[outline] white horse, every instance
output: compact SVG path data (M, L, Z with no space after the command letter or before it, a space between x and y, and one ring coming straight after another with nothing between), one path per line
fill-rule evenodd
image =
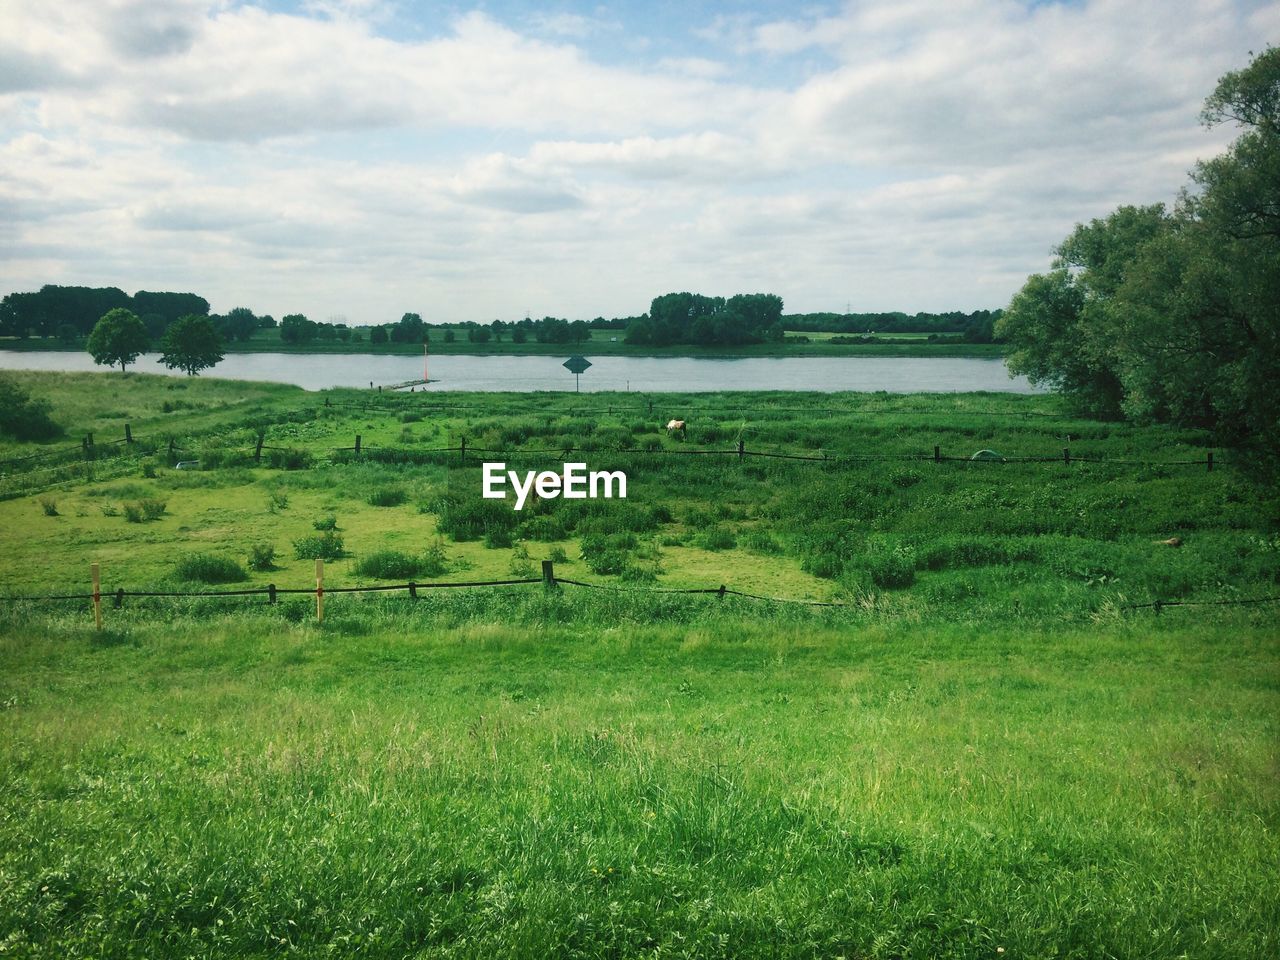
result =
M686 421L673 419L667 423L666 428L669 434L679 433L682 438L684 438L686 429Z

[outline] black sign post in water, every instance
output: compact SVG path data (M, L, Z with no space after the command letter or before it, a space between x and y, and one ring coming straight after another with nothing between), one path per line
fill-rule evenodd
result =
M591 362L581 355L574 355L564 362L563 366L572 372L575 376L575 392L579 392L579 375L592 365Z

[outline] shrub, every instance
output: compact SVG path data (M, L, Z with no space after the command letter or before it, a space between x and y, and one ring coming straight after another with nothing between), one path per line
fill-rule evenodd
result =
M144 520L154 520L164 515L167 505L165 501L153 498L140 500L139 505L142 511Z
M516 544L509 562L508 568L511 575L516 578L530 578L534 576L534 567L527 549L524 544Z
M756 553L774 555L782 553L782 547L772 534L764 530L752 530L743 535L740 542L744 548Z
M266 459L268 466L275 469L292 470L308 469L312 464L312 456L309 451L293 449L273 449L266 452Z
M730 529L720 526L716 526L702 532L694 538L694 545L711 551L734 549L737 545L736 537Z
M512 532L509 528L503 527L495 526L486 530L483 541L485 547L491 549L511 547L513 542Z
M287 508L289 503L289 497L283 490L277 489L269 492L268 497L268 508L269 512L273 513Z
M296 559L320 559L331 560L341 558L344 554L344 542L341 536L332 531L326 531L320 535L300 538L293 543Z
M555 546L550 551L547 558L554 563L568 563L569 559L563 548L559 546Z
M627 562L623 567L620 573L620 579L625 582L638 583L651 583L656 581L661 570L660 566L656 562L644 563Z
M239 582L247 579L247 574L241 566L231 559L210 554L196 553L188 556L179 561L175 569L176 576L182 580L211 584L218 584Z
M402 505L407 499L407 493L400 487L386 487L375 490L368 496L367 501L370 505L378 507L392 507Z
M438 529L458 542L480 539L493 530L502 530L506 532L507 542L504 546L510 546L510 534L519 521L519 515L505 502L494 500L484 500L475 494L464 495L454 492L443 497L433 506L438 518Z
M359 560L354 567L357 575L381 579L408 579L418 575L421 565L417 558L395 550L384 550L369 554Z
M57 502L54 498L48 497L44 497L39 500L45 516L53 517L60 516L57 507Z
M420 575L431 577L438 576L448 571L448 560L442 540L438 540L424 552L420 565Z
M274 569L275 549L273 545L266 543L254 544L250 549L248 557L248 564L251 570L262 572Z
M908 546L880 541L870 541L862 565L867 569L874 584L887 589L908 587L915 582L916 557L915 552Z
M313 522L313 528L318 531L333 531L337 529L337 520L335 515L328 515Z
M49 417L51 407L48 401L31 398L27 392L15 382L0 376L0 434L6 434L18 440L29 441L51 439L61 435L64 430Z

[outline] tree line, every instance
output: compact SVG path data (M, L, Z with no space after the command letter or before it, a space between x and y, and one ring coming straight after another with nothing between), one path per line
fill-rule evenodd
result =
M1213 429L1226 442L1261 453L1267 463L1280 464L1280 195L1280 48L1269 47L1245 68L1225 74L1205 103L1201 120L1207 125L1235 123L1240 134L1224 154L1198 163L1174 205L1122 206L1106 217L1079 224L1059 246L1049 272L1031 276L996 323L996 332L1010 343L1009 369L1059 390L1085 413Z
M908 314L901 312L792 314L784 317L784 324L788 330L803 332L825 332L841 334L916 333L943 335L950 334L960 335L967 343L995 343L994 327L1003 310L983 310L966 313L958 311Z

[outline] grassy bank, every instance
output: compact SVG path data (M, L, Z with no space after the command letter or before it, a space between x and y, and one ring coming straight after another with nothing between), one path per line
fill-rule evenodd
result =
M847 622L827 616L712 610L672 624L670 609L643 606L563 609L554 604L504 625L479 604L429 613L389 603L336 614L322 629L278 615L236 613L125 617L99 637L77 617L9 616L0 626L4 676L0 773L7 802L0 829L0 941L10 955L76 957L216 955L806 957L1273 957L1277 949L1277 636L1260 613L1054 626L1023 618L1000 626Z
M1274 595L1280 582L1280 499L1222 450L1208 471L1210 436L1074 418L1048 396L737 393L684 395L376 394L141 376L23 374L24 387L51 400L68 440L7 446L0 476L0 595L85 591L90 561L102 564L105 587L177 592L313 584L315 541L340 542L326 566L329 587L524 578L552 558L559 576L600 585L329 594L321 625L311 597L127 598L97 633L86 602L0 603L0 944L10 956L108 957L188 955L902 957L1273 957L1279 928L1280 637L1271 605L1125 609L1154 599L1214 602ZM500 459L521 471L577 460L628 473L627 500L534 502L523 511L480 497L480 459ZM834 608L660 591L722 584L761 595L838 603ZM136 442L83 451L80 436L118 437L127 418ZM200 469L175 470L168 442ZM689 422L683 439L662 429L672 416Z

